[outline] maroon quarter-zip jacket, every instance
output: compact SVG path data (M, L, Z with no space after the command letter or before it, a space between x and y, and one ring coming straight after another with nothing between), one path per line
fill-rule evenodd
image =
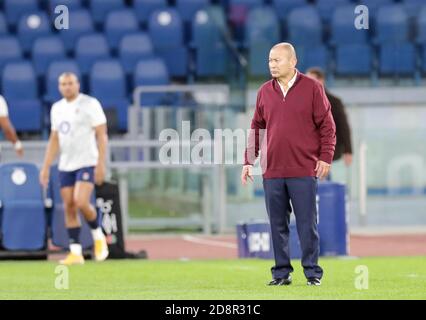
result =
M331 111L331 107L322 85L318 82L297 71L297 77L295 82L284 97L277 80L273 79L263 84L258 92L256 106L251 125L252 133L245 154L245 164L253 164L259 153L261 147L261 165L264 178L282 178L312 176L316 175L315 169L318 159L331 164L333 157L336 143L335 126ZM258 129L266 129L266 145L258 142L263 141Z

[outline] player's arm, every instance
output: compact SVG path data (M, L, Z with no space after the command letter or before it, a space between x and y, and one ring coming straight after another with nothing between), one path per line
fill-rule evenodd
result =
M42 168L40 172L40 182L42 186L46 188L48 184L50 171L50 166L51 166L59 151L59 141L58 132L56 131L51 131L46 151Z
M106 168L106 157L108 141L107 128L107 124L103 124L95 127L95 132L97 143L98 150L99 154L98 163L95 169L95 181L98 185L102 184L105 178Z
M17 154L21 157L23 156L23 148L22 144L19 140L15 130L12 124L7 116L0 116L0 126L7 140L13 143Z
M321 84L317 83L314 88L313 111L313 119L315 124L319 130L320 140L320 154L315 168L316 176L320 179L324 179L329 174L335 150L336 140L336 126L332 115L330 103L326 95L324 88Z

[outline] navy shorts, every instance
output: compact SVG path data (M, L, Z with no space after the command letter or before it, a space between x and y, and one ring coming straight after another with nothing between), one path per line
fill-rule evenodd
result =
M95 183L94 174L94 167L87 167L72 171L59 171L59 177L60 187L62 188L67 187L71 187L75 185L77 181Z

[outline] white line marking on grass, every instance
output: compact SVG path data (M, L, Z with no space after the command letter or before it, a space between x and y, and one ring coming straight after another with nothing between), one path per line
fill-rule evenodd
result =
M217 241L204 239L188 235L184 235L183 237L182 235L183 240L203 245L214 246L222 247L232 249L237 249L237 245L233 243L221 241Z
M184 262L188 262L191 260L189 258L185 257L181 257L180 256L179 261Z

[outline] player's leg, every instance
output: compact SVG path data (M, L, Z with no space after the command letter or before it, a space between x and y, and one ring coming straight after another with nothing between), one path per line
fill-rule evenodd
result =
M70 243L69 242L70 253L65 259L60 261L60 263L68 265L75 264L84 264L84 259L82 253L82 248L79 237L80 236L81 224L78 213L77 208L74 201L74 194L75 172L60 172L61 196L63 200L64 205L65 217L65 225L67 229Z
M263 182L265 194L265 200L268 216L270 221L272 241L275 261L275 265L271 269L273 280L269 285L287 285L291 283L291 272L293 272L293 267L291 266L289 246L289 199L285 185L285 179L264 179Z
M91 229L94 242L94 247L95 259L98 261L102 261L106 259L108 255L108 249L105 237L99 224L96 208L91 203L90 199L94 190L94 170L91 166L90 168L84 168L78 171L76 186L74 192L74 202L85 218Z
M77 181L74 191L74 202L78 210L82 213L84 217L91 227L93 226L98 227L97 216L96 211L94 207L90 202L91 197L94 189L94 185L89 182Z
M296 224L302 251L302 264L306 278L310 281L315 279L314 284L318 286L323 275L323 269L318 265L319 253L319 237L317 225L317 210L316 205L317 179L314 177L302 177L298 178L290 178L286 180L296 219Z

